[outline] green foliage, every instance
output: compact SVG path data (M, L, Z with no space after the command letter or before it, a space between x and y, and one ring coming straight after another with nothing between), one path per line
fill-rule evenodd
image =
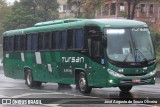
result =
M34 25L35 23L43 21L52 20L57 19L58 17L58 9L57 9L59 6L56 0L20 0L20 2L15 2L13 6L12 7L12 13L9 15L7 17L4 21L3 23L5 30L9 30L23 28L30 27Z
M156 52L156 54L157 62L160 63L160 33L156 32L153 32L152 37L154 44Z
M156 50L160 52L160 40L159 42L160 38L160 34L157 32L153 32L152 36Z
M2 33L5 31L2 23L3 21L6 17L8 15L11 13L11 9L9 5L8 7L7 4L6 5L5 0L0 0L0 58L2 54L2 48L1 44L4 44L2 42L3 40Z
M4 30L2 23L5 18L9 13L10 15L11 9L9 6L8 7L4 0L0 0L0 34L2 34L2 33ZM2 35L0 35L0 36L1 36Z
M71 11L75 14L76 19L77 18L94 18L95 17L95 13L97 9L101 7L101 5L102 5L108 0L68 0L68 4L70 4L75 7L74 10Z
M104 0L99 1L101 0L84 0L82 1L82 5L84 12L83 17L88 18L94 18L95 17L95 13L98 8L100 8L103 3Z

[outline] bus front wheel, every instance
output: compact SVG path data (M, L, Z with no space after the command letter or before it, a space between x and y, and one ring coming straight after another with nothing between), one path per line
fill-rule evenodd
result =
M132 88L132 86L119 86L119 89L123 92L129 92Z
M83 94L89 94L91 92L92 88L93 87L88 86L88 84L85 73L84 72L80 72L78 80L78 85L77 83L79 91Z
M26 76L25 79L27 86L31 87L29 88L36 87L40 87L42 83L38 81L34 81L33 78L31 71L32 70L27 70L25 73Z

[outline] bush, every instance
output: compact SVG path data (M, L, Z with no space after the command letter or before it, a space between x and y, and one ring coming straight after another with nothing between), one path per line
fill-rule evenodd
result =
M156 52L157 63L159 63L160 65L160 33L158 32L153 32L152 36L152 40L153 40Z

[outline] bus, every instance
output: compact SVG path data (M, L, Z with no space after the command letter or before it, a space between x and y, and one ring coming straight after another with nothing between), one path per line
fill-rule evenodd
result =
M40 87L42 83L52 82L56 83L60 86L75 84L77 88L83 94L90 93L93 88L115 87L119 87L120 91L130 91L132 87L138 85L142 85L155 84L156 68L156 61L154 45L153 44L150 31L146 23L140 21L124 19L65 19L61 20L57 20L37 23L33 27L22 29L7 31L3 33L3 42L4 40L3 49L3 59L4 73L6 77L17 79L24 79L26 84L31 88L34 87Z

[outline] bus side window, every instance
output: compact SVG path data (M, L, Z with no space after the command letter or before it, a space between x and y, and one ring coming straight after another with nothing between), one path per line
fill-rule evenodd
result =
M52 34L52 49L59 49L60 45L59 47L59 41L60 37L59 39L60 32L58 31L53 31Z
M55 31L52 32L52 38L51 36L52 40L50 41L52 41L51 44L52 42L51 48L54 49L55 49L56 44L55 43Z
M75 33L74 35L75 31L76 30L70 29L67 31L67 49L71 49L75 48L75 44L74 46L75 42L74 40L76 39L74 39L75 35L74 37Z
M19 43L21 42L20 38L21 40L21 36L20 35L16 35L15 38L15 51L20 51L21 46L20 48L21 44Z
M12 39L10 39L14 37L7 36L9 37L4 37L4 51L12 51L13 49L12 45L11 44L12 40L11 42ZM13 46L14 46L14 45L13 44Z
M95 41L97 40L93 41L92 42L92 56L95 57L102 57L103 56L102 52L103 54L102 47L103 47L101 41Z
M10 45L9 51L14 51L14 36L12 36L11 38L10 36L10 41L9 45Z
M43 49L46 50L47 50L51 49L51 32L45 32L44 36L43 39L44 37L43 42Z
M31 35L27 35L27 46L26 44L27 47L27 51L31 51Z
M31 34L31 38L32 36L31 41L31 50L34 51L38 50L38 36L35 32L35 34Z
M83 29L76 29L75 40L75 48L78 49L83 49L84 43L84 33Z
M44 38L44 34L46 33L42 32L40 34L39 32L38 44L39 50L43 50L44 49L43 46L44 42L43 44Z
M103 49L102 42L99 40L93 40L92 38L91 45L91 55L93 59L94 60L99 63L101 63L101 59L103 58Z
M61 42L60 40L61 45L61 49L66 49L66 45L67 33L66 31L62 31L61 34Z
M21 35L20 38L20 50L23 51L25 50L25 45L26 47L25 42L26 44L26 39L25 35Z

